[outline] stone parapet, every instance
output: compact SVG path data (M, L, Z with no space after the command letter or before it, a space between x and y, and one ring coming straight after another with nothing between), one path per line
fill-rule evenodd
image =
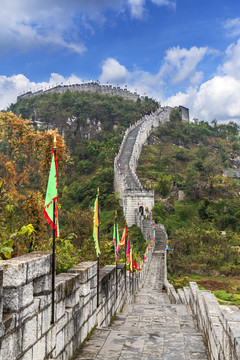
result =
M97 262L83 262L70 269L67 273L57 275L55 283L55 323L51 324L52 299L51 290L51 267L52 255L48 253L33 252L27 255L7 260L0 261L0 359L23 360L42 360L46 359L63 360L70 360L73 355L92 330L97 326L107 326L115 314L120 311L124 303L130 300L143 284L152 254L152 248L149 252L143 269L132 277L125 269L125 264L119 263L117 271L117 281L116 277L116 265L108 265L99 271L99 304L97 308Z
M116 96L120 96L127 100L132 100L136 102L140 95L135 92L134 93L126 89L122 89L119 87L112 87L112 85L101 85L96 82L90 82L86 83L67 85L58 85L54 87L48 88L50 89L41 90L34 92L30 91L18 96L17 101L25 98L26 99L30 98L34 96L46 94L50 93L54 93L63 94L68 90L72 92L76 91L77 92L87 92L98 93L104 95Z
M217 360L221 359L226 360L240 360L240 310L235 306L220 305L214 295L210 290L199 290L197 283L193 282L189 282L189 287L185 287L176 291L173 286L168 281L165 284L171 302L177 304L186 304L190 306L198 324L198 327L203 331L207 344L210 360Z

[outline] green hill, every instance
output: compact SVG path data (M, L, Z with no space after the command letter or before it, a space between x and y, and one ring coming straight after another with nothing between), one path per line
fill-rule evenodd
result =
M170 276L173 276L173 284L186 286L189 280L199 278L203 276L234 276L240 276L240 263L239 254L240 242L239 238L240 224L239 218L240 212L240 201L239 197L240 189L239 180L224 176L223 169L235 169L239 167L240 147L239 127L234 122L227 125L218 125L196 120L191 123L183 122L172 113L171 121L152 133L141 154L138 167L138 175L144 186L155 190L155 204L153 211L156 222L164 224L169 236L169 246L173 249L168 256L168 269ZM235 282L231 291L236 293L236 286L239 290L240 283ZM226 283L219 281L222 285L224 290ZM212 282L205 279L203 284Z
M80 251L79 260L95 260L95 252L92 237L93 206L98 186L100 190L100 219L101 265L114 262L114 253L112 239L112 232L115 210L118 214L120 233L124 226L124 219L113 189L113 162L121 143L124 132L130 125L139 119L148 111L155 110L158 105L157 101L147 98L136 102L129 100L125 100L121 97L96 94L97 93L73 92L68 91L63 94L45 94L27 99L20 99L16 104L12 104L8 110L13 112L17 115L30 120L33 127L41 130L45 129L58 128L59 133L63 136L70 156L66 165L65 172L59 179L60 224L63 241L59 244L62 256L59 255L60 270L64 270L64 262L70 263L76 246ZM144 241L141 234L137 228L133 227L129 232L134 234L137 252L142 253L145 247Z

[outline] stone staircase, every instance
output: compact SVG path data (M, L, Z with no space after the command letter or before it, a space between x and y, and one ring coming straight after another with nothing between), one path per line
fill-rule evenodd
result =
M141 290L136 294L134 303L125 305L123 311L116 318L109 327L103 328L97 328L89 340L84 344L75 358L75 360L91 360L95 359L108 360L124 360L122 359L153 360L159 359L166 360L204 360L208 358L206 349L201 332L198 331L196 324L189 306L182 304L171 304L168 296L166 292L162 292L162 287L161 270L164 265L164 260L160 255L160 250L157 248L162 246L161 242L157 242L156 247L153 253L152 261L144 284Z
M131 130L129 134L126 142L125 145L122 150L118 160L119 167L123 174L125 178L126 183L128 187L128 189L136 189L136 190L140 188L139 184L133 176L130 170L130 160L133 150L134 145L136 141L137 136L142 123L141 123L135 127Z

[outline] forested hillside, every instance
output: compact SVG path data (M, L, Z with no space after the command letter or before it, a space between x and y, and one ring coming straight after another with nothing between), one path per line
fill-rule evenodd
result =
M120 97L87 93L83 93L67 91L63 94L46 94L28 99L22 99L8 109L18 116L30 120L31 130L26 136L17 128L14 137L21 138L23 144L20 152L25 153L28 136L33 137L37 134L41 135L45 129L57 128L59 133L63 136L66 144L66 152L63 161L59 157L59 174L58 178L59 186L60 220L61 240L57 244L59 272L79 261L96 259L94 244L92 237L93 211L93 206L98 186L100 190L100 229L101 265L114 262L114 249L112 239L114 217L116 210L118 216L120 235L124 227L124 219L113 189L113 161L121 143L123 134L128 127L148 112L156 109L158 103L151 99L134 102ZM48 161L48 165L42 173L41 187L36 179L40 177L36 166L29 178L28 186L33 186L38 192L38 216L43 205L46 187L46 180L50 162L50 148L52 144L48 142L48 157L44 156L44 162ZM6 116L16 123L24 121L9 114L1 114L1 134L2 152L4 143L6 149L11 149L11 132ZM1 206L6 217L4 224L9 223L9 218L22 211L22 207L11 199L2 198ZM17 248L17 244L12 244L11 235L30 223L30 217L24 216L11 227L5 227L5 242ZM35 248L43 250L49 249L51 245L49 241L51 234L41 222L41 241L34 241L34 245L31 250ZM129 232L137 252L142 254L146 246L139 229L133 226ZM6 160L15 161L15 169L20 175L23 170L18 148L14 148L14 154L8 151ZM13 250L18 254L30 249L21 247L20 251ZM10 189L5 181L5 193L9 193ZM38 148L36 156L40 156L42 150ZM5 175L4 170L0 174L2 180ZM52 139L48 132L44 132L48 138ZM31 144L31 150L35 147L35 142ZM11 209L12 213L8 214L7 209ZM59 137L59 145L63 139ZM28 191L24 187L22 192Z
M239 257L240 241L239 237L240 227L240 200L239 196L240 190L239 180L224 176L223 169L236 169L240 167L240 147L239 128L237 124L219 125L215 121L211 124L196 120L192 123L182 122L178 113L173 111L169 123L161 127L151 135L143 149L138 167L138 174L144 186L155 190L155 205L153 212L156 222L164 224L169 236L169 246L173 249L168 256L168 270L176 286L188 284L189 278L213 290L224 289L229 293L220 294L226 300L231 298L231 292L236 303L240 305L240 287L240 283L235 277L240 275L240 261ZM229 281L229 276L234 278Z

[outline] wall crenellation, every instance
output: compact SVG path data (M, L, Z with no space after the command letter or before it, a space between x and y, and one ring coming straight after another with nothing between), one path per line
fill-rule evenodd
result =
M29 91L17 97L17 102L21 99L26 99L30 98L34 96L52 93L63 94L68 90L72 92L76 91L77 92L89 92L103 94L113 96L120 96L127 100L137 101L138 98L143 99L146 97L141 97L137 92L132 92L126 89L127 88L122 89L119 87L114 87L111 85L101 85L96 82L90 82L86 83L67 85L58 85L54 87L48 88L50 89L40 90L35 92Z
M12 259L0 261L0 358L12 360L42 360L46 359L63 360L69 360L89 334L97 326L107 326L115 313L120 310L124 303L131 300L135 293L143 283L150 261L154 246L148 254L144 269L132 278L127 271L125 281L125 264L118 264L118 279L116 292L116 265L109 265L100 270L99 293L99 304L97 308L97 262L83 262L70 269L67 273L57 275L55 289L55 323L51 325L52 296L51 291L51 269L52 253L35 252Z

